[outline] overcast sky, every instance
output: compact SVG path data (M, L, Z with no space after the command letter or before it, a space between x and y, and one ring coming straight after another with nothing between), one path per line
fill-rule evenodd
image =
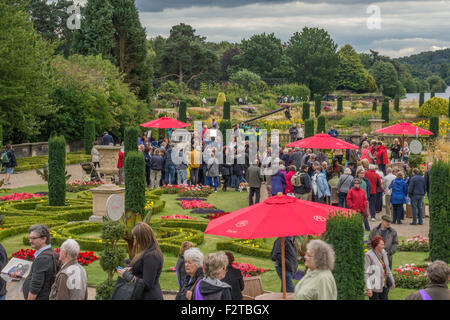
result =
M207 36L207 41L216 42L224 41L239 42L244 38L249 39L253 34L264 33L273 33L284 42L288 41L294 32L300 31L305 26L322 28L328 31L335 42L340 46L350 43L358 52L367 52L372 49L391 57L400 57L422 52L450 47L450 0L408 1L401 0L383 1L353 0L306 0L302 1L280 0L257 1L251 0L135 0L140 13L141 24L146 28L148 37L160 35L167 37L172 26L182 23L191 25L199 36Z

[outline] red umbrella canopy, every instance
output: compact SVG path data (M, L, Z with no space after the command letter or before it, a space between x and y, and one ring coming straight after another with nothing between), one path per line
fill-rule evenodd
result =
M286 145L286 147L297 147L301 148L322 149L359 149L359 147L355 145L339 139L332 137L328 134L324 133L320 133L311 137L296 141L292 143Z
M413 125L407 122L401 122L397 124L377 130L375 131L378 133L386 134L403 135L416 135L417 129L418 131L418 135L433 135L433 133L429 131Z
M151 128L183 128L191 125L169 117L161 117L161 118L145 123L139 125L141 126Z
M297 199L291 196L279 195L268 198L260 203L240 209L232 213L210 221L204 233L210 234L242 239L248 239L280 237L303 235L320 235L326 230L326 222L330 211L341 210L344 212L353 213L353 210Z

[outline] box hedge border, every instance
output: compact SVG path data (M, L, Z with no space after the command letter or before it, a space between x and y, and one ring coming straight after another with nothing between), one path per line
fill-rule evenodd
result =
M261 247L255 247L249 246L253 243L243 243L249 241L244 239L237 239L239 240L234 240L222 242L218 242L216 245L216 248L218 251L225 250L233 251L239 253L255 257L269 258L270 260L271 248L265 244L265 242L261 239L253 239L249 242L253 242L254 245L258 245Z

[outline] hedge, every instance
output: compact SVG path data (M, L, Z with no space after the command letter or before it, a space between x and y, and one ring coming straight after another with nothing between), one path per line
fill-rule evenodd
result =
M308 102L304 102L302 108L302 118L304 121L310 118L310 104Z
M237 239L239 240L234 240L222 242L219 242L216 244L216 248L219 252L220 250L227 251L227 250L251 256L265 258L270 258L272 248L265 244L264 240L260 239L255 239L249 240Z
M342 96L339 96L337 100L337 112L341 113L342 111L343 113L343 100Z
M138 151L138 137L139 129L135 127L132 126L130 127L125 128L124 133L124 149L125 159L127 155L128 157L128 153L132 151Z
M145 211L145 193L146 189L145 166L145 162L144 157L142 153L138 151L129 151L125 158L124 162L125 186L125 211L130 210L136 214L140 214L144 215Z
M385 123L386 125L389 121L389 101L386 99L385 99L382 105L382 109L381 112L382 116L381 116L384 121L385 119Z
M307 138L313 136L314 136L314 119L307 119L305 122L305 138Z
M48 156L47 155L43 156L39 156L23 158L17 158L18 166L13 170L16 172L20 172L28 170L41 169L48 163ZM84 154L84 151L81 152L70 152L66 154L66 165L79 164L82 162L91 162L91 156Z
M185 101L181 101L179 105L179 115L178 119L179 121L186 122L187 120L187 105Z
M321 113L321 101L322 97L319 95L315 95L314 98L315 105L314 108L315 112L315 116L318 117Z
M95 121L91 119L89 119L85 121L84 128L84 142L85 154L87 155L91 155L91 151L93 146L93 143L96 139L95 125Z
M230 106L230 102L226 101L225 103L224 101L223 112L223 119L226 120L231 120L231 115L230 110L231 112Z
M66 141L64 136L55 136L50 137L48 144L49 151L48 162L48 170L49 174L48 179L48 192L49 204L52 206L61 206L65 205L66 191L66 176L65 178L66 164L65 162L66 158Z
M433 132L435 134L431 136L429 137L433 139L434 139L438 137L439 133L439 117L437 116L431 116L429 120L429 131Z
M317 128L316 133L325 133L325 123L326 121L325 116L321 115L319 115L319 117L317 119Z
M363 221L360 214L356 214L350 215L337 211L330 214L326 223L325 241L332 245L335 253L335 265L333 273L338 291L338 300L363 300L365 287L364 278L364 236Z

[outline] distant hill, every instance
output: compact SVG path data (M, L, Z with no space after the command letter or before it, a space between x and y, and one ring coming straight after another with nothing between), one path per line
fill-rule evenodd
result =
M438 75L442 77L450 87L450 48L446 49L434 51L423 52L419 54L409 56L395 59L399 62L408 64L411 68L411 75L415 78L425 79L432 75Z

